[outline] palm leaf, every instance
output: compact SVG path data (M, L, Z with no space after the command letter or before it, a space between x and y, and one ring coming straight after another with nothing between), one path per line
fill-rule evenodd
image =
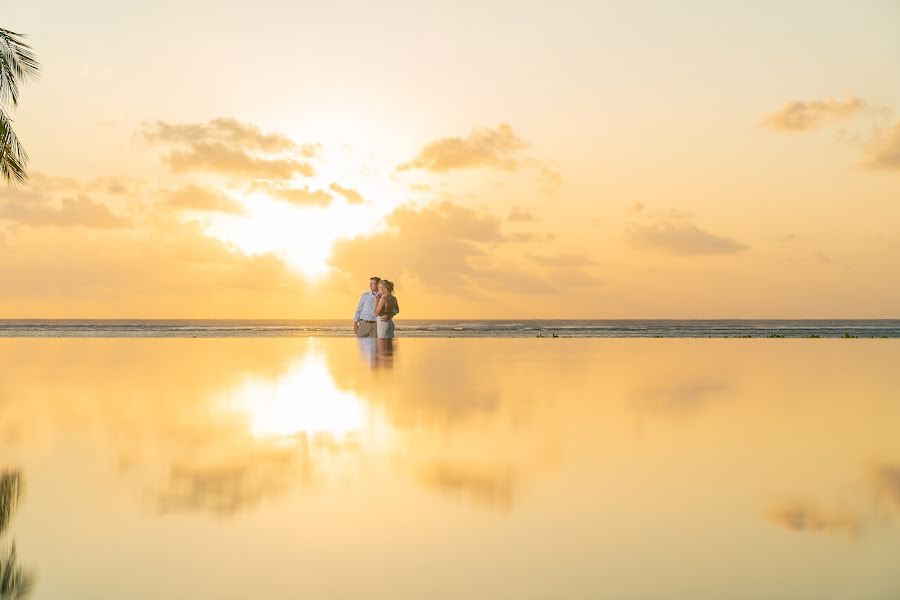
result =
M16 106L18 102L18 88L19 84L36 78L39 71L39 64L31 48L24 40L24 35L0 28L0 102L9 102L12 106Z
M13 129L11 120L4 110L0 109L0 174L9 182L15 184L24 184L28 179L26 168L28 161L27 153L20 143Z

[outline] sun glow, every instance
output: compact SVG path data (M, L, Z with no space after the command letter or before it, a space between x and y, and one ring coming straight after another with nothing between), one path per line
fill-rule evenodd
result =
M374 228L377 222L372 214L340 201L329 207L298 207L283 201L274 200L262 193L254 193L240 200L248 211L242 215L214 215L205 230L206 234L236 246L241 251L249 255L272 253L284 258L288 265L312 280L328 272L328 261L333 243L339 238L349 238Z
M292 183L293 187L324 191L333 197L327 206L299 205L275 197L264 191L232 191L228 193L245 208L244 215L217 213L208 217L205 234L233 245L248 255L271 253L283 258L289 266L310 279L320 278L329 271L328 260L335 241L373 233L383 228L383 217L405 200L406 189L390 176L392 170L389 164L376 164L372 153L354 151L346 145L330 151L324 149L319 152L316 176ZM356 192L365 200L360 203L351 203L339 193L329 189L333 183Z

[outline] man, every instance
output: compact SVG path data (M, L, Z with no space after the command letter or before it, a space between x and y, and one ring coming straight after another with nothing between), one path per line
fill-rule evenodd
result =
M371 277L369 281L369 290L362 294L353 318L353 326L355 335L362 338L367 337L377 337L376 320L374 312L378 297L377 288L378 284L382 279L379 277ZM399 313L399 306L395 301L395 306L393 315L382 315L380 318L384 321L392 320L393 316Z

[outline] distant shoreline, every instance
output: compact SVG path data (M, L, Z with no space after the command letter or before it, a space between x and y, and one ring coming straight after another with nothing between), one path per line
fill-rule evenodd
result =
M488 320L462 319L426 320L397 318L397 337L420 338L564 338L900 338L900 319L608 319L554 319ZM0 324L0 338L173 338L196 337L211 338L234 337L354 337L348 320L246 319L1 319Z

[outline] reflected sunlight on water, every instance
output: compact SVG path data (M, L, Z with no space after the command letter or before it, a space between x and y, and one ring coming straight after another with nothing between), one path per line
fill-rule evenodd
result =
M365 404L353 393L338 389L326 365L324 356L318 354L311 348L307 355L289 366L288 372L276 378L252 378L239 385L233 393L235 408L246 412L250 418L250 432L257 437L289 437L305 434L325 433L340 438L363 429L368 417Z
M900 347L892 340L655 340L404 339L389 345L355 339L0 339L0 470L22 482L23 493L0 541L16 540L17 562L34 580L33 598L460 597L801 598L887 598L900 590L895 558L900 554L900 371Z

